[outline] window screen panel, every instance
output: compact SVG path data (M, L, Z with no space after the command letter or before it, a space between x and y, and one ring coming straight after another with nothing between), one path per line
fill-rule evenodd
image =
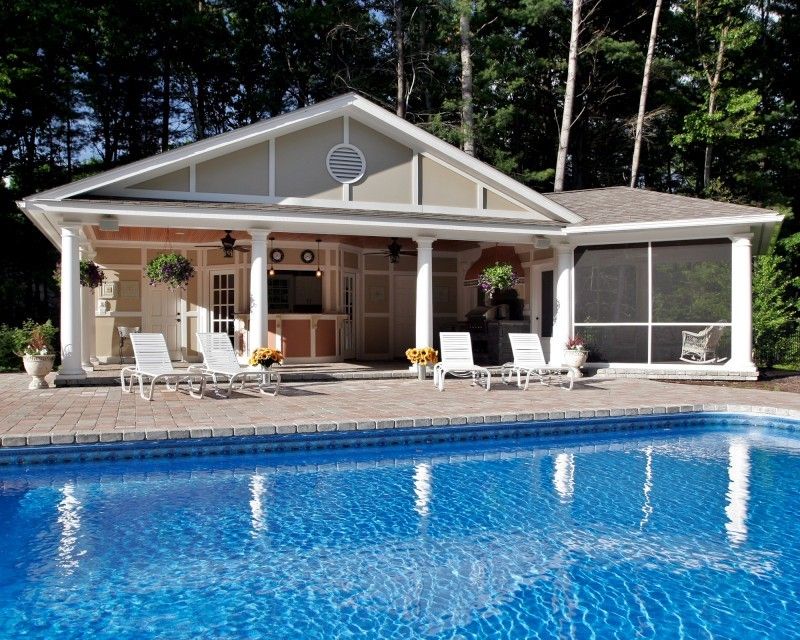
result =
M582 247L576 250L574 278L575 296L575 322L603 322L648 322L648 252L646 243Z
M648 326L582 326L575 328L575 333L583 338L590 352L588 358L589 362L607 362L646 363L648 359Z
M652 326L652 363L663 363L686 364L686 361L701 363L705 360L714 360L718 363L727 361L730 357L730 327L719 327L717 336L704 336L709 327L697 326ZM702 335L695 337L687 336L684 343L683 331ZM680 360L685 345L687 349L685 354L686 360ZM707 348L710 350L704 354L702 352Z

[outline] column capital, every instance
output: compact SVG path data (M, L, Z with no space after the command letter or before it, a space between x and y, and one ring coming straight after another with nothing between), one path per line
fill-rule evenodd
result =
M262 241L266 242L267 238L271 232L269 229L247 229L248 233L254 241Z
M66 221L59 224L61 231L62 235L75 235L79 234L82 228L83 224L79 222L72 222Z
M738 245L745 245L752 246L753 233L738 233L730 236L729 237L733 244Z
M574 250L575 246L570 243L559 242L555 242L551 245L556 253L570 253Z
M416 244L418 248L432 248L433 245L437 238L431 237L414 237L413 239Z

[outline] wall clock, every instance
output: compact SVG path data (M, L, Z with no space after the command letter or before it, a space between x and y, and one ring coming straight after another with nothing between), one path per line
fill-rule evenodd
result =
M277 263L282 262L284 258L284 254L283 250L279 249L273 249L271 252L271 261Z
M300 255L302 262L306 264L310 264L314 262L315 258L315 253L309 249L305 249Z

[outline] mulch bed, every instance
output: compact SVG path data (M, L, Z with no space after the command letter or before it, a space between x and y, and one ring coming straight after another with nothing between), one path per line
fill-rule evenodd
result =
M780 391L794 393L800 393L800 371L789 371L783 370L770 369L766 370L761 370L758 381L668 381L680 384L719 386L756 389L772 391Z

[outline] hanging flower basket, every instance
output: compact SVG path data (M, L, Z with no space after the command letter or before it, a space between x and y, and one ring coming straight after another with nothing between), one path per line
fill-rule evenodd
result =
M145 270L145 274L148 279L151 286L162 284L166 284L169 289L186 288L190 279L195 275L195 269L190 260L184 256L176 253L165 253L157 256L147 263Z
M511 264L496 262L495 264L484 268L478 279L478 285L490 298L497 291L511 289L520 282L521 278L514 270Z
M97 264L90 260L81 260L79 266L79 274L80 286L92 289L99 287L103 282L105 278L104 272ZM61 264L58 263L53 276L59 287L61 286Z

